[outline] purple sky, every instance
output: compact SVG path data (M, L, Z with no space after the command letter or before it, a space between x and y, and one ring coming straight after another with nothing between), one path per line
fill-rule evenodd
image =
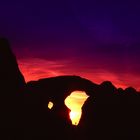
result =
M39 0L40 1L26 0L21 1L17 0L5 0L0 3L0 36L5 36L10 40L13 49L16 54L21 69L27 81L29 80L52 76L67 74L83 76L95 82L99 83L105 80L110 80L117 86L124 87L129 86L133 86L138 89L140 89L140 62L139 64L140 56L140 2L133 0L120 0L114 1L110 0L96 0L92 1L86 0L83 1L79 0Z

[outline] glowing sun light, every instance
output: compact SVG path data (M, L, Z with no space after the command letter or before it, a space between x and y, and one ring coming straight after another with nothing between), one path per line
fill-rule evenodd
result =
M81 109L84 103L88 97L85 91L75 91L71 93L65 100L65 104L71 111L69 115L73 125L78 125L79 122L82 114L82 110Z
M51 109L52 109L53 105L54 104L50 101L48 104L48 108Z
M82 111L80 110L76 110L78 111L71 111L70 114L70 118L72 121L73 126L74 125L78 125L79 121L80 120Z

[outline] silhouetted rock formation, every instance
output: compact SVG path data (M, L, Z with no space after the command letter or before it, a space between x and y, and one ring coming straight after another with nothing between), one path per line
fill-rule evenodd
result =
M24 78L19 69L17 63L16 59L13 53L10 48L9 42L5 39L0 39L0 70L1 84L1 88L3 88L5 92L7 89L8 91L13 90L11 91L16 91L16 94L25 84ZM8 86L10 88L7 88L7 84Z
M72 134L73 138L84 139L90 139L90 137L97 139L104 139L102 138L110 139L131 138L139 136L138 129L140 123L139 119L140 99L140 94L136 90L132 88L128 88L124 90L120 88L118 90L111 82L107 81L104 82L99 85L95 84L88 80L77 76L59 76L51 78L41 79L37 81L32 81L27 84L27 86L31 93L38 96L36 99L44 99L40 103L44 104L50 101L55 102L54 108L55 116L59 116L61 111L67 113L65 113L67 117L62 119L69 121L67 108L63 109L64 105L64 100L72 91L77 90L83 90L87 92L90 96L85 103L82 109L83 113L80 123L74 130Z
M55 103L57 105L53 107L58 107L63 103L67 96L71 94L72 91L79 90L83 90L87 92L92 94L93 93L88 91L92 90L93 92L93 88L97 86L88 80L82 78L78 76L59 76L57 77L48 78L44 79L41 79L37 81L32 81L28 83L27 84L27 88L36 95L39 96L43 96L41 97L37 97L42 99L42 97L44 97L44 101L40 101L43 103L47 101L51 101Z
M0 38L0 112L1 110L0 117L0 128L6 131L8 136L6 137L10 137L10 135L18 135L16 134L11 132L13 129L13 132L18 130L17 128L21 127L21 114L23 99L23 95L22 93L25 86L25 83L24 78L21 73L18 67L16 59L10 48L9 42L5 39L4 38ZM10 132L12 133L7 133Z
M47 124L43 126L45 130L51 130L47 132L53 135L54 131L51 132L52 129L57 131L54 133L58 133L58 135L62 137L66 137L68 140L67 135L72 132L73 132L69 137L69 138L75 136L74 134L74 129L72 125L71 126L71 121L69 117L70 110L68 109L64 103L64 101L68 95L70 95L72 91L78 90L82 90L89 92L92 88L96 87L96 84L94 84L90 81L82 78L78 76L60 76L56 77L49 78L43 79L41 79L37 81L32 81L27 83L27 88L29 95L29 99L30 97L28 104L32 109L30 109L28 114L33 115L35 120L28 121L31 123L31 121L33 121L32 123L39 121L38 120L42 120L42 122L40 121L40 124ZM51 110L47 109L48 101L52 101L54 104L53 108ZM51 115L51 118L47 119L50 115ZM55 115L55 119L53 119L54 117Z
M140 138L139 128L140 124L140 119L139 121L140 115L140 111L139 113L140 105L140 95L136 90L132 88L128 88L124 90L115 88L110 82L104 82L99 86L99 90L96 92L94 97L89 97L85 103L82 109L83 111L82 117L80 121L79 128L80 134L82 134L82 138L105 139L131 139Z
M4 130L1 132L5 135L5 139L12 140L18 139L22 140L29 140L64 139L93 139L97 140L108 139L114 140L115 139L131 139L140 138L139 128L140 124L140 93L135 90L134 88L130 87L124 90L120 88L117 89L110 81L106 81L98 85L86 79L82 78L78 76L61 76L49 78L41 79L37 81L31 81L26 84L22 75L18 67L16 59L9 47L9 42L5 39L0 39L0 79L1 77L0 86L0 108L1 112L0 119L0 128ZM78 126L76 127L72 126L69 116L69 109L65 106L64 101L71 92L76 90L83 90L90 96L85 103L82 108L82 117ZM50 111L47 106L49 101L53 101L54 105ZM4 139L0 135L0 139Z

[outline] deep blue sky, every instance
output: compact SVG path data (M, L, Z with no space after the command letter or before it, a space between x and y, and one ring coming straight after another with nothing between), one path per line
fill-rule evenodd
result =
M36 1L30 0L25 0L21 1L17 0L5 0L0 2L0 36L4 36L8 38L17 57L22 70L25 75L27 80L36 79L42 77L52 76L66 74L74 74L83 76L96 82L100 82L104 80L110 80L118 86L127 86L131 85L139 89L140 65L139 61L140 59L140 2L133 0L126 1L122 0L113 1L111 0L96 0L92 1L86 0L83 1L79 0L42 0Z

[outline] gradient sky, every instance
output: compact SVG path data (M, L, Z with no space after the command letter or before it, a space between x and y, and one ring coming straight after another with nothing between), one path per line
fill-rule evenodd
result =
M140 47L140 2L133 0L96 0L92 1L86 0L37 0L36 1L30 0L5 0L0 3L0 37L6 37L10 40L13 50L17 57L19 65L25 77L26 81L47 77L61 75L79 75L89 79L96 83L100 83L105 80L109 80L118 87L132 86L140 90Z

